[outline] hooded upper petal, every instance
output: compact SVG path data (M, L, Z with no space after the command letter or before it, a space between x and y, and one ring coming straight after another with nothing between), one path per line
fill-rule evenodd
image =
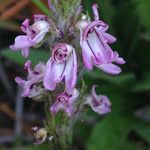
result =
M63 81L63 79L65 80L66 88L69 91L75 87L77 75L77 65L76 54L74 49L71 45L63 43L59 43L61 44L55 45L55 46L52 50L52 56L47 63L47 67L44 79L44 85L46 89L51 90L51 91L55 89L57 84Z

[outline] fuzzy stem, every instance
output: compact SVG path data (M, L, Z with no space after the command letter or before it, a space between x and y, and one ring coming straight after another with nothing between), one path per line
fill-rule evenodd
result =
M72 124L70 123L68 118L67 118L63 113L61 117L64 119L58 121L58 117L57 115L55 116L51 114L50 113L48 107L49 109L49 103L47 103L49 102L45 103L44 108L46 116L45 125L46 128L50 136L54 136L53 137L52 141L50 141L50 146L52 150L71 150L72 148L71 149L72 143L72 135L73 137L72 130Z

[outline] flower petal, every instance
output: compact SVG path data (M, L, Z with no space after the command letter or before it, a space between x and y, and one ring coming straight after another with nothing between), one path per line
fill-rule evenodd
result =
M109 44L116 42L116 38L113 36L107 33L102 33L102 34L104 38L107 42Z
M9 47L13 50L18 50L28 47L32 46L32 43L29 41L28 36L24 35L19 35L21 36L17 36L15 39L15 41L14 45L12 45Z
M34 18L34 22L41 21L45 20L45 22L48 18L48 17L42 14L36 14L32 17Z
M87 69L92 70L93 68L92 57L92 55L94 60L94 57L89 46L86 41L83 41L81 46L82 48L82 52L83 62L84 64Z
M118 67L118 66L111 63L107 64L96 65L96 66L105 72L111 74L119 74L121 71L120 67Z
M15 39L15 41L14 45L10 45L10 49L15 50L13 51L22 50L22 55L25 57L27 57L29 52L29 46L30 48L33 44L33 43L29 41L28 36L24 35L19 35L21 36L17 36Z
M96 85L93 85L92 89L91 94L93 98L97 99L98 97L95 91Z
M95 91L95 86L96 88L95 84L92 88L91 95L87 95L86 98L85 104L87 104L91 106L92 110L98 113L99 114L104 114L110 112L111 103L107 96L103 95L97 95Z
M97 20L99 20L98 5L97 4L93 4L92 8L93 10L94 18L95 22Z
M46 28L45 26L45 30L44 28L40 33L36 35L37 36L33 39L30 38L30 41L35 44L39 43L40 42L44 39L45 34L49 31L49 26L47 26Z
M28 57L29 53L29 47L25 47L27 48L23 48L21 52L23 57L26 58Z
M104 33L105 32L109 29L109 25L105 23L102 21L100 21L104 24L98 27L98 29L99 31Z
M24 86L25 82L26 81L19 77L16 77L15 80L18 85Z
M110 101L107 96L103 95L99 95L97 100L99 103L99 105L91 105L92 109L99 114L105 114L111 111L110 107L111 105Z
M27 33L29 29L30 21L29 19L25 19L25 20L22 24L21 28L24 33Z
M70 91L75 87L77 78L77 60L75 51L74 48L72 54L69 55L71 56L69 56L66 64L65 73L65 78L66 88L68 92Z
M125 64L126 63L124 59L118 56L120 55L115 51L114 54L114 62L116 62L118 64Z
M71 93L67 93L66 91L60 94L56 99L56 100L52 106L50 107L50 111L51 111L53 115L56 115L60 110L61 112L61 110L65 112L69 117L72 116L74 107L73 108L73 104L76 99L79 95L79 93L77 89L73 89Z
M64 76L65 66L66 68L66 63L58 64L60 63L55 63L51 57L47 63L47 66L44 78L44 85L46 89L51 90L51 91L55 89L57 83L61 82Z
M103 37L101 32L98 31L98 28L95 27L94 30L96 32L93 32L93 35L92 35L90 40L88 40L92 42L91 43L95 52L96 53L98 54L96 55L100 55L100 58L104 61L102 62L108 63L112 61L113 53L112 49L110 48Z

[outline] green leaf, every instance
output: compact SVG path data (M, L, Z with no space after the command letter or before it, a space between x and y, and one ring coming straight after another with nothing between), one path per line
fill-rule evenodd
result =
M150 143L150 124L142 124L144 125L137 126L135 127L135 131L145 140Z
M14 148L16 147L12 148L12 150L45 150L50 149L49 143L44 144L46 143L39 145L31 145L19 147Z
M25 58L22 56L20 51L13 51L9 49L5 49L1 51L1 54L12 61L20 65L24 65L24 64L27 60L31 60L33 64L34 65L35 65L41 61L42 62L43 62L47 61L50 56L49 52L42 50L38 50L36 49L32 50L34 49L30 49L30 53L28 58Z
M133 0L135 4L136 8L136 11L139 16L141 24L146 28L149 30L150 30L150 18L149 20L150 12L150 1L148 0L143 0L145 1L141 0Z
M144 75L142 80L133 86L131 90L133 92L145 92L150 91L150 73L145 73L145 75Z
M88 123L80 122L79 121L75 123L74 128L74 137L75 139L79 139L79 141L85 145L87 142L87 140L89 136L89 132L91 131L91 127L88 125L86 124Z
M96 80L101 80L106 81L117 86L123 86L123 87L128 85L129 84L134 83L135 79L135 75L133 73L123 74L115 76L110 75L102 72L98 70L95 70L91 72L86 72L85 75L86 78L90 78Z
M141 146L130 141L129 143L128 136L129 131L131 128L131 124L129 120L124 118L122 117L124 116L114 115L110 115L102 121L100 122L93 128L91 136L88 141L87 144L87 149L90 150L110 150L108 149L115 150L143 150L145 149Z
M87 149L90 150L107 150L111 148L111 150L118 150L122 148L124 141L127 135L127 132L129 128L127 121L123 120L121 117L117 116L110 116L106 118L101 122L100 122L94 127L90 138L89 137L89 141L87 143Z

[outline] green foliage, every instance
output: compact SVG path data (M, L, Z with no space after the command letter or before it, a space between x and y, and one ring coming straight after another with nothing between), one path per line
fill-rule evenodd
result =
M150 124L141 124L143 125L135 126L135 128L134 128L139 135L145 140L148 142L150 142Z
M9 49L6 49L2 50L1 54L12 61L19 64L20 65L24 65L24 64L27 60L31 60L34 66L39 62L41 61L42 62L46 62L48 59L50 54L48 53L50 52L45 51L41 49L41 50L34 49L33 51L31 48L30 52L30 56L27 58L22 57L21 53L20 52L20 51L15 52Z
M91 136L87 145L88 146L88 150L99 150L97 149L107 150L111 148L111 150L119 150L123 148L124 146L124 142L127 136L127 132L129 129L128 123L125 119L121 119L121 117L117 116L112 116L108 115L103 121L101 121L98 123L96 125L93 129Z
M90 78L91 78L94 80L108 81L106 82L111 83L117 86L120 86L124 87L130 84L130 85L135 82L135 75L133 73L123 74L115 76L109 75L98 70L96 70L92 72L86 72L85 75L86 78L90 76Z
M133 92L143 92L150 91L150 73L145 73L141 81L140 81L133 86L132 89Z
M150 31L150 18L149 20L150 12L150 1L148 0L143 0L145 1L141 0L133 0L136 6L136 13L139 15L141 23L144 27Z
M12 148L12 150L45 150L50 149L50 148L48 143L40 145L35 145L31 144L33 145L24 146L20 147Z
M142 145L133 143L133 142L128 140L128 135L131 128L131 124L128 119L122 117L118 115L109 115L108 117L96 124L92 131L91 137L90 137L88 142L87 143L87 149L90 150L100 150L98 149L105 150L109 150L107 149L116 150L142 150L146 149Z
M150 89L150 77L149 70L150 46L149 21L149 8L150 6L148 1L137 0L117 1L108 0L104 1L91 1L87 1L83 4L87 9L91 17L93 15L91 7L93 3L98 2L100 11L100 16L110 25L110 29L117 37L118 41L112 48L119 50L120 55L124 57L126 61L125 68L123 68L123 73L117 76L108 75L97 70L96 68L94 72L85 72L84 78L87 84L88 82L88 89L89 91L93 83L100 86L95 90L100 94L105 94L109 97L112 102L112 112L107 115L103 117L99 115L99 121L94 124L91 132L87 139L86 145L88 150L149 150L149 145L145 144L150 142L149 123L144 121L150 116L145 111L141 113L138 120L136 120L134 115L137 110L145 106L149 105L149 96L144 95L143 93L148 93ZM132 135L132 131L134 131L136 135ZM142 31L141 28L145 28ZM129 138L131 134L132 138ZM137 137L139 141L136 141ZM83 135L86 133L82 133Z

